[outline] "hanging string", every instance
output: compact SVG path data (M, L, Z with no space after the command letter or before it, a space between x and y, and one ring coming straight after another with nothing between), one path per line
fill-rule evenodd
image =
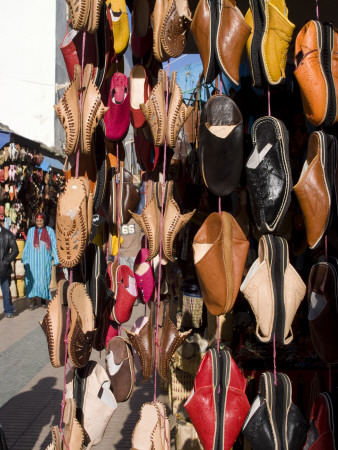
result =
M276 360L276 343L275 334L274 332L273 341L273 352L274 370L274 383L276 387L277 385L277 377Z
M268 97L268 116L271 116L271 111L270 96L270 86L268 83L268 89L267 93Z
M318 0L316 0L316 17L319 22L319 7L318 2L319 4Z
M119 144L117 141L116 148L117 167L117 171L115 179L116 179L116 183L117 203L116 201L117 207L117 230L118 248L117 257L118 265L120 261L120 200L119 196L120 188L120 172L119 151Z
M329 393L332 393L332 375L331 364L329 364Z
M155 340L155 348L157 349L159 346L158 338L159 316L160 303L161 279L161 271L162 249L162 243L163 219L164 201L166 174L166 159L167 143L165 138L164 146L163 167L162 194L161 203L161 211L160 232L159 255L158 285L157 288L157 304L156 317ZM157 375L156 377L157 369L157 351L155 351L154 379L154 402L156 402L157 394L156 396L157 384ZM169 72L170 58L167 65L166 90L166 114L168 111L169 85ZM161 348L158 349L161 351Z
M325 259L327 263L328 261L328 250L327 239L327 235L325 235L325 241L324 239L325 245Z
M222 95L223 87L222 76L220 73L219 77L220 89L220 95Z
M217 316L217 350L218 354L220 350L220 318L221 317Z

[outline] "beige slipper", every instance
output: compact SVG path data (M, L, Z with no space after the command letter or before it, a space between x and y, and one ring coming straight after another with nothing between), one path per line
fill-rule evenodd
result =
M160 421L161 419L159 410L155 403L145 403L142 407L140 413L140 418L135 427L132 436L132 449L137 450L154 450L152 449L161 450L165 448L162 445L161 432Z
M81 425L78 421L76 417L76 401L72 398L68 398L65 403L65 407L63 417L63 421L65 425L63 433L63 437L66 445L70 450L82 450L84 441L84 431Z
M87 245L91 229L93 205L93 196L90 191L89 181L83 177L71 178L67 181L64 191L59 198L57 206L56 227L55 231L56 235L58 256L61 264L65 267L71 268L78 264L82 256Z

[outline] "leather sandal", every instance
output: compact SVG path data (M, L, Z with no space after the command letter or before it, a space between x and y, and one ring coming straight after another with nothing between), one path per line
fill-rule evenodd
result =
M88 363L90 356L94 337L96 330L94 327L95 319L91 300L86 291L85 285L81 283L73 283L68 287L67 294L68 305L69 305L71 312L71 323L68 338L68 352L71 363L76 367L83 367Z
M67 155L69 155L76 151L80 134L80 115L78 99L78 93L80 88L81 76L81 69L80 65L74 65L74 78L73 80L64 93L58 104L54 106L55 111L66 133L66 144L65 151Z
M142 405L140 413L140 418L135 427L132 436L132 448L135 450L141 450L152 449L161 450L165 448L162 445L160 422L160 412L155 403L150 402Z
M59 198L57 206L56 231L57 250L60 262L65 267L73 267L78 264L84 252L87 245L91 227L93 198L92 194L90 193L89 182L85 177L71 178L67 181L64 191Z
M65 346L64 339L66 330L68 302L67 301L67 291L69 284L69 282L65 280L61 280L58 284L57 290L55 295L48 305L47 312L42 322L39 322L45 334L47 339L49 355L52 366L56 368L59 367L64 366L65 360ZM30 309L35 309L32 302ZM36 306L36 299L35 304Z
M149 243L149 256L146 261L149 261L157 255L159 251L159 237L160 217L160 213L155 197L153 197L144 207L141 214L139 215L129 210L132 217L138 225L142 228L146 235Z
M82 113L81 120L81 149L82 153L90 153L92 148L91 143L93 134L100 121L103 117L108 108L106 108L101 100L100 92L92 78L93 64L87 64L84 70L83 79L82 107L81 109Z
M166 54L173 58L177 58L183 53L186 43L188 33L192 19L191 14L187 0L168 0L166 9L164 13L164 19L162 20L160 34L160 42L163 49Z
M66 2L69 7L71 18L72 28L76 30L84 30L88 22L89 12L91 2L87 0L66 0Z
M52 438L52 442L50 443L46 449L47 450L62 450L63 447L62 440L58 426L54 426L52 427L51 428Z
M184 227L197 210L195 209L191 212L182 215L178 206L176 202L173 197L173 190L174 182L170 181L168 184L168 188L167 201L164 214L163 227L163 242L162 244L165 257L172 262L176 260L173 256L173 246L174 240L179 231Z
M65 425L64 429L63 434L64 441L66 445L65 447L74 450L82 450L84 441L84 430L79 422L76 417L76 401L72 398L67 398L65 402L65 407L63 417L63 421Z
M140 104L140 107L150 127L155 147L156 146L163 146L165 141L166 125L167 120L165 95L167 80L166 72L161 68L158 73L158 82L152 90L146 103Z

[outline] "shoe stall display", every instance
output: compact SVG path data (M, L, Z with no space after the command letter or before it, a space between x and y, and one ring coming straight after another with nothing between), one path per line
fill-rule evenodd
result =
M46 337L51 365L65 370L65 387L59 427L52 427L50 449L88 449L100 443L116 409L133 398L138 385L154 386L154 398L140 407L132 429L122 437L131 449L267 450L333 449L338 411L335 391L338 384L337 326L338 322L338 183L337 111L338 95L338 33L334 25L310 19L304 26L293 19L293 8L283 0L249 0L245 6L232 0L199 0L194 7L185 0L106 0L66 0L71 22L60 48L70 80L54 110L64 129L66 158L55 204L55 227L58 255L67 279L58 282L55 294L40 325ZM200 55L202 71L191 90L183 86L178 61L192 50ZM0 170L0 184L12 176L11 164ZM15 183L8 182L7 194L17 201ZM18 259L14 267L19 282L22 270ZM160 392L168 394L168 402L157 401ZM37 168L31 177L34 184L41 174ZM99 362L93 361L93 351L99 352ZM6 202L3 214L12 216ZM132 313L144 311L135 321Z

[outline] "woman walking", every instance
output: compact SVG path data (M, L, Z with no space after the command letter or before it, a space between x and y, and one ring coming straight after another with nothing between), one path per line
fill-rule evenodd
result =
M53 229L45 225L46 217L44 213L38 213L35 218L36 226L29 228L22 257L22 261L25 266L25 281L26 297L31 299L30 307L31 311L38 307L37 302L37 298L41 298L41 306L47 307L46 300L51 300L51 294L49 289L51 278L51 274L52 264L57 265L59 262L56 245L56 237Z

